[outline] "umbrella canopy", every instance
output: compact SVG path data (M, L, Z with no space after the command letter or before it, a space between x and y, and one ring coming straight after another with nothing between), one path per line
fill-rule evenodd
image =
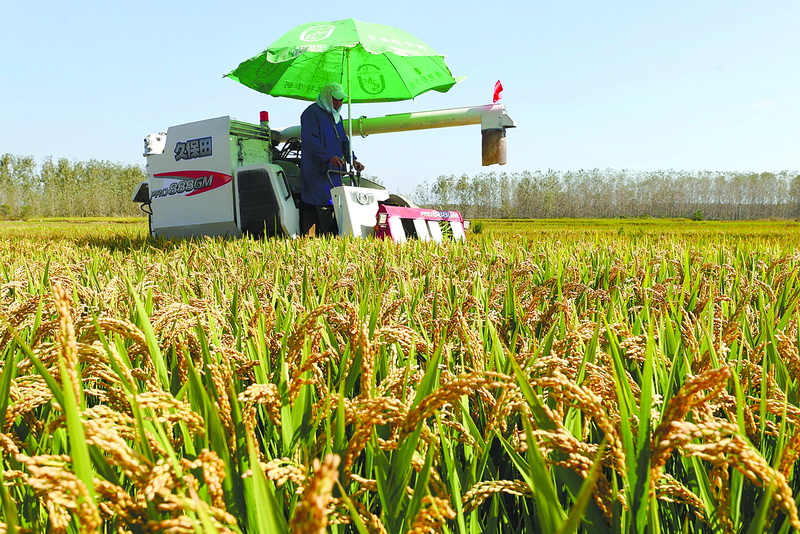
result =
M349 102L388 102L408 100L430 90L445 92L459 81L453 77L443 58L426 44L405 31L389 26L346 19L332 22L314 22L301 25L289 31L258 55L243 62L226 76L262 93L304 100L315 100L323 86L329 83L341 83L350 97Z

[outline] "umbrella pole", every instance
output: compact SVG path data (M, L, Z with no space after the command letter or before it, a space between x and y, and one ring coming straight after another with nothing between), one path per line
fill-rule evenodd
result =
M351 104L352 100L351 85L350 56L351 48L346 48L346 61L347 65L346 69L347 81L347 90L348 100L347 104L348 110L348 133L349 161L350 170L352 171L354 162L354 152L352 144L353 143L352 132L352 125Z

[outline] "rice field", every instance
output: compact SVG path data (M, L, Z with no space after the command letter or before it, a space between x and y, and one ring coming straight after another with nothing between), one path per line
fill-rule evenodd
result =
M486 221L465 245L342 239L157 241L146 238L146 224L134 219L126 221L0 223L0 532L53 533L554 533L791 532L800 530L800 423L798 321L800 225L790 221L731 223L649 220L577 221Z

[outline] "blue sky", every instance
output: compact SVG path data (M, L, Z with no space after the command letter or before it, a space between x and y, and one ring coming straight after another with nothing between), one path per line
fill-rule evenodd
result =
M0 35L0 153L82 161L93 159L143 165L142 138L175 124L224 115L256 123L261 109L269 111L273 127L295 125L307 102L265 96L222 76L260 51L293 26L306 22L351 18L396 26L412 33L446 56L453 73L468 78L445 94L432 92L405 103L353 105L353 115L380 116L391 113L451 108L490 103L495 81L501 80L505 89L502 102L519 127L508 132L508 165L480 167L480 127L474 126L369 136L355 139L355 148L368 173L379 177L391 190L409 192L417 184L444 174L589 169L763 171L800 170L800 31L800 1L573 1L437 2L412 0L401 2L322 2L90 1L67 3L48 0L5 4Z

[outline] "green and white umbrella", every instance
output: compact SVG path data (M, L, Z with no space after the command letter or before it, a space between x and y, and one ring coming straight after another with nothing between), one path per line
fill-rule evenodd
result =
M341 21L307 23L290 30L261 53L243 62L226 76L260 92L271 95L312 101L316 99L321 88L329 83L340 83L350 97L349 103L402 101L411 99L430 90L445 92L460 80L453 77L442 56L416 37L402 30L389 26L346 19Z

